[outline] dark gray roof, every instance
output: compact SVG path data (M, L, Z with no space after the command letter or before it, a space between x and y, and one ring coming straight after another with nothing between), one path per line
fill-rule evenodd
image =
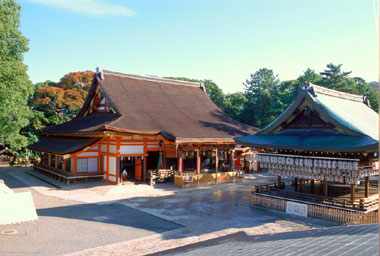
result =
M105 112L99 112L84 117L76 118L62 124L46 127L43 131L50 133L86 133L104 130L104 126L112 121L118 119L119 115L113 113Z
M76 152L80 150L97 142L100 138L73 137L72 137L43 137L38 142L33 144L28 147L31 150L43 152L55 153L60 154L66 154Z
M57 131L61 132L92 131L100 128L134 133L151 134L161 134L168 138L173 138L178 143L193 142L225 142L234 143L233 137L253 134L259 129L237 122L228 116L212 102L206 93L202 84L147 76L140 76L104 70L99 76L95 75L93 84L88 97L78 117L66 124L46 129L49 132ZM90 105L91 98L95 93L95 89L98 84L101 91L116 114L107 118L93 117L96 121L89 115L84 117L86 108ZM90 119L94 122L89 123L86 118Z

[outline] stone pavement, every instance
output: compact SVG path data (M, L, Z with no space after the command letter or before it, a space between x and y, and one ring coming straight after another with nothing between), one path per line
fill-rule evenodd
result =
M103 205L112 208L118 205L137 210L142 212L183 226L183 228L152 235L144 236L134 239L100 245L96 247L88 245L87 249L76 251L70 255L144 255L204 241L232 234L243 231L251 235L269 234L318 228L334 225L334 224L314 219L296 217L282 213L269 211L250 207L249 198L255 184L266 184L275 182L275 178L262 174L248 175L243 183L222 184L204 187L184 189L176 188L170 183L158 184L153 187L143 184L112 185L102 182L94 182L73 184L62 189L57 189L42 182L29 175L25 174L25 168L15 168L8 174L31 187L36 192L49 198L57 198L64 201L73 201L83 204ZM120 225L116 224L111 227L115 230L125 227L126 223Z
M361 226L346 226L309 230L268 235L249 236L242 232L195 244L194 244L150 255L163 256L169 256L173 255L184 256L212 255L225 256L244 256L251 255L264 256L269 255L273 256L292 255L298 256L305 255L311 256L328 255L332 256L339 255L344 255L351 256L362 255L375 256L379 255L378 225L363 225Z
M12 178L9 171L0 170L0 179L4 179L7 184L17 193L27 191L31 191L37 210L38 220L16 224L6 225L0 225L0 255L59 255L95 247L102 246L123 241L133 240L137 238L147 237L174 229L183 228L180 225L118 203L98 204L84 203L50 196L46 196L36 192L19 180ZM4 207L0 204L0 210ZM39 181L37 180L35 186Z

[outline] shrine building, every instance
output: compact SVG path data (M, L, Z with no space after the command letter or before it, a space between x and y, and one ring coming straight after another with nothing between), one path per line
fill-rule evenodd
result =
M252 196L252 205L267 207L286 212L299 215L320 218L347 224L359 224L378 223L378 200L379 196L377 177L379 173L378 162L378 143L379 121L378 114L370 108L370 104L366 97L341 92L310 84L305 84L299 91L293 103L279 117L266 127L254 135L235 138L236 142L255 149L259 151L257 158L261 170L267 170L270 174L278 177L276 185L257 186ZM286 186L280 178L287 178L292 180L292 186Z
M243 178L244 174L233 167L233 154L236 143L233 138L237 136L244 136L255 133L258 129L238 122L230 118L215 105L208 96L203 84L155 77L129 74L99 69L95 75L85 103L77 116L69 122L45 128L43 138L28 148L41 154L41 162L34 167L38 171L66 182L82 180L100 179L116 184L125 181L139 181L172 178L176 186L185 187L236 181Z

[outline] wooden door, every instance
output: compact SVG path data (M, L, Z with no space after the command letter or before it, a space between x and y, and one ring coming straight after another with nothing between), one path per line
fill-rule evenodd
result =
M136 157L135 164L135 179L139 181L143 180L142 179L142 162L141 157Z

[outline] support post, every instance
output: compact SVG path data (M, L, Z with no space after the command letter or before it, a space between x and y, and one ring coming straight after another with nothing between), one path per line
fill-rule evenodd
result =
M350 195L351 193L350 197L351 201L354 201L355 199L355 191L356 185L355 184L351 184L351 191Z
M281 176L277 176L277 188L280 189L281 189Z
M365 197L368 198L369 196L369 178L367 175L365 178Z
M181 177L182 175L183 167L183 163L182 152L183 154L182 150L179 150L178 153L178 172Z
M311 181L311 193L314 194L314 183L315 183L313 179Z
M298 179L296 176L294 179L294 185L293 183L294 187L294 191L297 192L298 188Z
M167 168L166 161L166 151L162 151L162 157L163 163L163 167L166 171Z
M299 183L299 190L302 194L303 190L303 180L304 179L300 178Z
M201 160L200 151L199 148L196 152L196 172L198 176L200 174L201 166Z
M144 182L145 181L147 172L147 156L143 156L143 175L142 173L143 177Z
M121 173L120 170L121 172L120 167L120 163L121 159L120 157L116 157L116 184L119 184L120 182L120 177Z
M324 180L323 183L323 195L327 197L328 195L328 181Z
M215 167L216 171L218 171L219 165L219 161L218 150L216 147L215 151L215 155L216 153L215 158Z

